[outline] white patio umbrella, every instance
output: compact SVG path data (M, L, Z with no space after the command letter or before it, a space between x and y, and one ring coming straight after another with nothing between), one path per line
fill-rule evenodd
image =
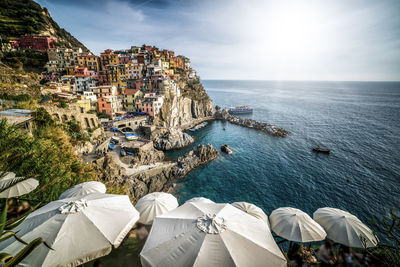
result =
M129 232L139 217L139 214L132 205L128 197L129 196L94 193L83 197L70 198L54 201L35 211L28 216L22 224L13 229L24 241L29 242L39 237L43 238L46 242L53 250L51 250L42 244L21 263L22 266L76 266L108 254L111 250L112 246L118 247L127 233ZM13 238L0 243L0 251L6 252L14 255L25 246Z
M270 223L267 216L262 209L255 205L251 203L245 202L235 202L231 205L263 221L270 227Z
M140 213L140 218L138 222L148 225L152 224L155 217L163 214L169 211L174 209L179 206L177 199L172 195L167 193L161 192L155 192L146 195L140 199L138 201L135 207Z
M301 210L289 207L282 208L278 208L271 213L269 218L271 224L271 228L277 235L286 239L290 241L299 242L307 242L320 241L325 239L327 234L323 228L307 214L302 211Z
M327 233L327 237L335 242L351 247L355 247L362 248L364 247L360 237L364 238L367 247L373 247L377 245L378 241L376 237L373 233L371 229L364 224L355 216L345 211L339 209L326 207L324 208L320 208L314 212L313 216L314 220L318 222L325 230Z
M286 266L286 260L274 240L266 224L260 220L228 204L189 202L169 212L155 218L150 234L140 254L142 266L217 266L221 267L228 266Z
M25 180L22 180L4 191L0 193L0 198L11 198L20 196L28 193L34 190L39 184L38 180L31 178L29 178ZM5 175L0 181L0 188L9 184L15 179L24 179L21 177L16 177L15 173L9 172L5 174Z
M68 198L73 197L84 196L93 193L106 193L106 187L103 183L96 181L88 181L90 182L86 182L78 184L62 193L59 198L60 199Z
M211 200L207 198L201 197L195 197L193 198L192 198L186 201L185 203L190 202L195 202L210 203L216 203Z

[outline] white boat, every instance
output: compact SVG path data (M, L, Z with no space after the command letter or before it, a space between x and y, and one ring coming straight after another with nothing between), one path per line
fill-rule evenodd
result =
M137 140L138 138L138 136L134 134L127 134L126 133L125 138L130 141L133 140Z
M228 112L231 114L245 114L252 113L253 111L253 109L251 107L247 106L238 106L236 107L232 107L228 109Z

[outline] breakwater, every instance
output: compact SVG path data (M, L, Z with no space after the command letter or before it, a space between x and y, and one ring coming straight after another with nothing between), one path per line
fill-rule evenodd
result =
M282 128L263 122L258 121L251 119L246 118L242 118L238 116L232 115L228 113L227 109L222 109L224 110L220 110L216 111L215 115L215 119L227 121L233 124L238 125L244 127L255 129L266 133L273 136L284 137L286 137L287 133L289 132Z

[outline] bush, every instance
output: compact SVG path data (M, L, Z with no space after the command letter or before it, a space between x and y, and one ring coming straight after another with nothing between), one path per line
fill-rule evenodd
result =
M31 98L30 96L26 94L14 95L10 95L6 93L4 93L0 95L0 99L6 100L23 101L27 101L31 100Z
M25 132L20 131L16 126L8 125L6 120L0 120L0 152L0 170L7 171L12 171L21 176L30 177L34 177L40 181L40 187L28 195L28 199L39 200L44 203L58 199L59 195L67 189L79 183L90 180L97 180L97 174L91 166L83 164L79 158L74 154L72 146L70 142L70 137L63 131L62 127L52 126L37 127L32 136Z
M61 101L59 105L61 109L62 108L66 108L67 106L66 102L65 101Z

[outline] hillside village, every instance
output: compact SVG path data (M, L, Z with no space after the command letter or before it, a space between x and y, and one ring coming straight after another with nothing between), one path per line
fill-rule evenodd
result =
M163 50L150 46L133 46L129 49L115 51L109 48L98 56L88 52L83 52L81 48L56 48L57 39L51 36L35 35L24 35L17 41L10 41L2 45L2 52L21 49L30 49L46 51L48 56L48 61L45 66L45 70L39 76L42 84L47 84L54 90L50 92L53 98L76 104L86 112L95 111L113 119L124 116L128 113L147 114L151 119L158 115L163 104L165 91L169 90L179 97L182 89L176 84L176 76L183 76L189 80L197 79L196 72L191 68L189 59L183 56L175 56L175 51Z
M5 119L10 123L32 133L40 131L38 115L38 110L44 110L46 121L54 120L56 125L66 129L66 133L71 136L71 143L76 154L82 163L92 166L101 180L120 188L125 187L131 197L138 198L149 192L164 190L168 190L167 183L175 178L181 177L192 169L216 157L218 153L212 146L199 146L188 156L177 162L166 161L162 151L180 148L193 143L194 139L183 131L213 117L214 106L201 84L195 70L191 68L190 60L183 56L176 56L174 51L159 49L153 46L133 46L129 49L115 51L109 48L97 56L78 47L68 48L59 46L57 38L51 35L21 35L20 38L2 43L2 51L5 55L21 51L39 51L45 53L48 59L40 73L36 74L40 87L34 90L26 85L18 71L11 72L20 83L21 91L12 85L0 95L3 111L0 110L0 119ZM33 95L34 104L27 109L18 109L19 100Z

